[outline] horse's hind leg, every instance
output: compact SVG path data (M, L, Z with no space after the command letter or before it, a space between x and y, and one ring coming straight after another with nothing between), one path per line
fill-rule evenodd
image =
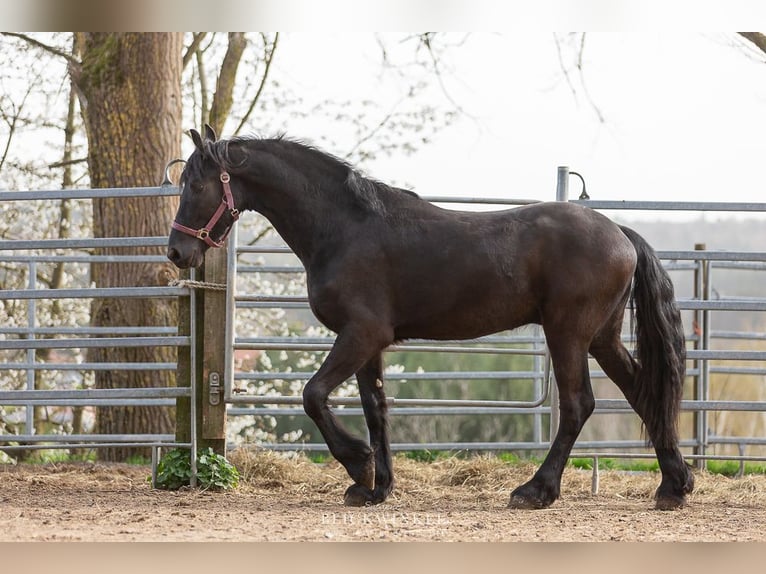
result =
M637 406L636 395L636 377L639 366L620 340L620 333L622 321L622 311L620 311L614 322L606 327L593 341L590 352L610 379L618 386L639 416L644 419L645 413ZM656 508L663 510L676 509L685 505L685 495L693 490L694 479L676 444L668 448L655 448L655 450L662 475L661 483L655 494ZM655 407L662 408L662 404Z
M364 365L356 374L363 408L370 438L370 446L374 453L375 471L374 490L362 484L353 484L345 493L345 504L352 506L362 506L370 503L376 504L384 501L392 491L394 486L391 453L389 443L387 405L383 385L382 361L380 353Z
M548 507L559 497L562 474L572 448L584 424L594 409L595 403L590 383L586 345L579 343L575 336L568 337L561 332L554 329L545 329L559 393L560 422L557 434L544 461L531 480L515 489L511 495L509 506L513 508L536 509Z

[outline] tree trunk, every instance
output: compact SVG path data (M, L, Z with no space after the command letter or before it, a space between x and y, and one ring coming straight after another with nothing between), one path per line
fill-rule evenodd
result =
M181 85L183 33L82 33L78 35L82 65L71 71L79 92L88 140L88 160L92 187L129 187L158 185L166 162L180 155L181 121ZM162 236L167 233L177 205L175 198L150 197L93 199L94 237ZM177 304L169 299L94 299L90 323L95 326L144 326L175 325ZM170 409L162 407L102 407L98 410L96 432L105 434L174 433L174 416ZM174 272L169 264L143 263L104 263L92 265L92 278L97 287L113 287L165 285ZM173 371L115 371L96 372L96 387L104 389L158 387L175 385ZM175 349L168 347L150 348L94 348L88 358L93 361L120 362L171 362L175 360ZM120 461L134 455L148 456L148 449L115 448L99 450L101 460ZM99 254L162 254L164 248L99 248Z

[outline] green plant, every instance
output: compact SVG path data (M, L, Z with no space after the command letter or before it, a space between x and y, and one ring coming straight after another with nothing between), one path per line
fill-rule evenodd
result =
M448 454L442 451L433 451L425 449L416 450L406 451L404 454L405 458L421 462L434 462L440 459L446 458Z
M236 487L239 482L239 471L222 456L216 453L210 448L198 450L197 457L197 480L198 486L205 489L222 490ZM189 451L182 449L173 449L163 456L158 465L157 469L156 488L168 490L177 490L184 486L189 486L191 479L191 459Z

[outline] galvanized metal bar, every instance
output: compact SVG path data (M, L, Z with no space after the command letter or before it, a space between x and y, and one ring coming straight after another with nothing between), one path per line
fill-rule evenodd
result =
M544 377L542 370L538 371L491 371L486 372L464 371L445 371L389 373L385 374L385 380L390 382L410 380L522 380L535 379L540 380ZM281 380L285 381L308 380L313 376L314 372L269 373L265 372L240 372L235 374L234 379L240 381L266 381Z
M0 300L23 300L48 299L55 295L56 299L101 298L168 298L188 295L188 289L184 287L116 287L110 288L50 289L39 289L5 290L0 291Z
M171 434L81 434L55 435L51 434L45 435L31 434L33 435L0 435L0 440L12 442L38 443L43 442L57 443L80 442L103 442L108 441L121 444L130 443L172 442L175 436Z
M424 196L421 198L431 203L457 204L476 205L482 204L504 206L521 206L539 203L542 201L535 199L522 199L482 197L452 196Z
M272 273L277 274L281 273L300 274L305 273L305 268L301 266L285 266L265 265L261 266L257 265L239 265L237 268L237 272L242 274L261 273Z
M129 447L150 447L173 448L190 448L190 443L180 443L168 441L159 442L155 441L139 441L135 442L84 442L62 443L10 445L6 444L2 445L2 451L27 450L53 450L57 449L61 450L84 449L110 448ZM19 435L0 435L0 440L3 437L14 437Z
M488 347L472 347L425 345L402 344L389 346L385 351L392 352L406 351L415 352L433 352L479 354L498 354L507 355L544 356L546 351L537 349L523 349ZM272 343L261 343L256 339L238 340L234 343L234 349L249 350L274 350L297 351L329 351L333 345L325 344L297 343L288 344Z
M422 443L391 443L391 450L399 452L404 451L423 450L446 451L524 451L547 450L551 444L547 442L536 443L532 442L446 442L440 443L424 442ZM327 451L327 446L323 443L263 443L258 448L279 451ZM593 448L607 448L618 449L622 448L645 449L647 444L643 441L611 441L603 444L597 441L583 441L575 444L574 449ZM575 457L592 458L592 455L572 454L570 458ZM611 453L600 452L597 456L618 456ZM682 441L680 446L685 447L691 446L687 441ZM641 458L654 458L655 455L643 454ZM766 460L765 456L754 460Z
M176 404L175 399L156 399L139 397L132 399L34 399L26 398L22 400L14 399L0 399L0 405L11 406L22 406L26 405L43 406L167 406L172 407Z
M706 300L678 299L677 304L680 310L696 310L709 311L713 310L722 311L766 311L766 299L758 298L728 298L724 299Z
M6 363L0 364L0 371L13 370L63 371L116 371L120 370L129 371L144 371L175 370L177 365L174 363L122 363L118 362L112 363L36 363Z
M177 335L177 327L156 327L150 326L128 327L99 327L79 326L75 327L57 326L55 327L0 327L0 334L24 335L29 333L37 335L54 335L73 334L86 335L123 334L133 335L148 334Z
M35 348L83 348L106 347L136 347L159 346L186 346L190 344L190 337L182 336L175 336L171 337L130 337L75 339L48 339L26 340L0 340L0 350Z
M740 212L766 212L766 203L754 202L701 202L679 201L637 201L615 200L590 200L569 200L570 202L599 210L635 210L658 211L689 211Z
M166 263L168 258L164 255L91 255L87 254L81 255L52 255L26 254L24 255L9 255L1 257L3 261L17 263L22 262L26 262L31 260L44 263L81 263L86 264L95 263L112 262L119 263L123 262L156 263Z
M113 188L69 189L22 191L3 191L0 195L0 201L5 202L39 200L78 199L108 198L141 197L178 196L180 191L177 187L159 186L157 187Z
M285 245L276 246L260 245L237 245L235 250L239 253L273 254L287 254L294 255L293 251Z
M196 351L197 347L194 340L197 332L197 299L196 290L192 289L190 293L190 331L192 339L190 349L190 356L191 368L189 369L190 377L190 381L188 389L190 394L190 475L190 487L195 488L197 484L198 473L197 458L198 443L197 430L197 419L196 415L197 407L197 395L198 391L197 386L198 382L197 377L197 355ZM196 280L196 269L192 268L190 271L190 280Z
M235 332L235 316L236 300L238 296L236 280L237 276L237 251L238 231L235 225L230 234L228 245L227 260L226 313L226 321L224 359L224 401L229 401L234 391L234 364Z
M505 416L514 415L531 415L538 416L549 413L549 407L542 405L535 407L478 407L468 406L458 407L454 406L436 407L404 407L398 406L390 408L388 412L391 416L414 416L475 415ZM251 407L240 407L232 406L227 411L227 415L232 416L307 416L301 407L271 407L267 406ZM333 407L333 413L337 416L363 416L363 409L355 406L344 406L340 407ZM607 414L635 414L631 407L623 409L606 409L598 408L594 409L594 415ZM536 442L542 439L532 438Z
M25 408L25 427L28 434L34 433L34 410L32 406L28 404ZM32 300L27 305L27 328L33 328L36 326L36 301ZM27 266L28 276L28 289L35 289L36 285L36 265L34 261L30 261ZM35 371L27 371L26 377L27 391L35 391ZM26 349L26 356L27 362L36 362L36 350L31 346ZM34 334L27 334L27 342L35 338Z
M160 237L130 237L96 238L58 239L34 240L0 240L0 250L43 250L66 249L126 248L131 247L167 247L167 236Z
M687 353L687 359L741 360L752 361L762 361L766 360L766 351L749 351L727 350L689 350Z
M732 261L732 259L739 261L751 261L761 262L766 261L766 252L747 252L716 250L706 250L702 251L686 250L658 250L656 253L660 259L665 260L715 261Z
M134 388L102 389L36 390L0 390L0 405L5 400L25 400L68 399L103 399L126 398L173 398L191 396L188 387L157 387L155 388Z

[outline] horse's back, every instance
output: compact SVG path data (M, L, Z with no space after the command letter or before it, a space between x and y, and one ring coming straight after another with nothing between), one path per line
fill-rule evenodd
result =
M399 266L411 269L399 277L397 288L400 315L418 327L402 330L410 336L433 338L455 338L459 329L466 330L465 336L478 336L533 322L542 323L547 309L579 306L585 312L602 308L621 298L629 287L635 265L635 251L629 240L611 220L587 208L567 203L540 203L504 211L479 213L454 212L446 215L446 221L431 224L430 238L414 238L397 259ZM421 335L410 335L426 325L428 329Z

